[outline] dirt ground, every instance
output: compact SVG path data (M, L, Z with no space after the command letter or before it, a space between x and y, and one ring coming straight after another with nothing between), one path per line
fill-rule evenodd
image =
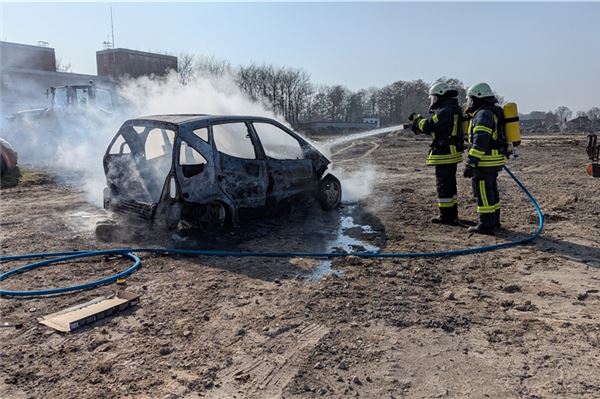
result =
M571 136L525 137L521 160L509 164L540 202L547 219L542 239L531 245L468 256L422 259L376 259L340 258L330 261L306 259L161 257L142 253L143 267L127 279L125 290L142 295L139 306L66 335L38 323L37 318L117 290L115 284L75 294L33 299L0 298L0 322L23 323L20 329L0 327L0 398L281 398L310 397L457 398L600 398L600 229L599 180L585 175L585 135ZM24 171L21 185L0 191L1 254L149 245L269 251L319 251L349 247L359 251L375 247L385 251L429 251L504 242L530 234L537 224L532 206L504 172L500 177L504 229L495 237L467 235L466 228L431 225L428 219L436 213L433 170L423 165L428 143L399 134L364 139L335 148L333 160L347 171L374 165L378 173L373 193L362 201L329 213L309 208L253 222L226 237L205 241L192 235L178 236L175 242L160 234L130 237L124 242L102 243L94 238L93 225L104 213L86 202L84 194L41 171ZM129 264L125 259L98 258L36 270L1 283L4 289L22 289L69 285L119 271ZM461 219L473 221L476 217L468 180L459 177ZM12 269L17 263L3 263L0 270Z

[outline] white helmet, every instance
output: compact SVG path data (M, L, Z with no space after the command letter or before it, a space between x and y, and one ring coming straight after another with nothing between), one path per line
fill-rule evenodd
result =
M474 97L479 98L494 97L495 95L492 90L489 84L481 82L482 83L477 83L468 88L467 95L467 97Z
M430 88L429 91L429 95L431 96L436 95L440 96L445 94L451 90L452 90L448 84L442 81L434 83Z

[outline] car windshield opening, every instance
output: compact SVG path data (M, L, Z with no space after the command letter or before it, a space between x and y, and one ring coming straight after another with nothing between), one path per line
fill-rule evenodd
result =
M175 131L168 128L152 126L137 125L123 127L110 148L108 153L110 157L108 179L117 190L121 197L147 203L157 203L160 199L165 180L172 166Z

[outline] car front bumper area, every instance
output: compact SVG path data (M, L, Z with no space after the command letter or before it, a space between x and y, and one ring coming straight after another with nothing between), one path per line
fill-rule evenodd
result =
M131 216L147 221L152 221L156 208L156 204L146 203L124 198L113 196L108 188L104 188L103 197L103 205L104 209Z

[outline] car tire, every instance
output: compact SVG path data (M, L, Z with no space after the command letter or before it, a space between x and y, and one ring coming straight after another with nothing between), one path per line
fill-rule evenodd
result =
M170 231L176 230L179 225L181 218L181 206L177 201L166 200L159 203L155 213L154 221L157 225Z
M327 175L320 181L319 185L317 198L323 210L332 210L338 208L341 202L342 195L342 191L341 182L335 176L331 175Z
M209 233L222 231L226 225L228 214L225 205L219 201L213 201L201 207L198 211L196 221L197 226L203 231Z

